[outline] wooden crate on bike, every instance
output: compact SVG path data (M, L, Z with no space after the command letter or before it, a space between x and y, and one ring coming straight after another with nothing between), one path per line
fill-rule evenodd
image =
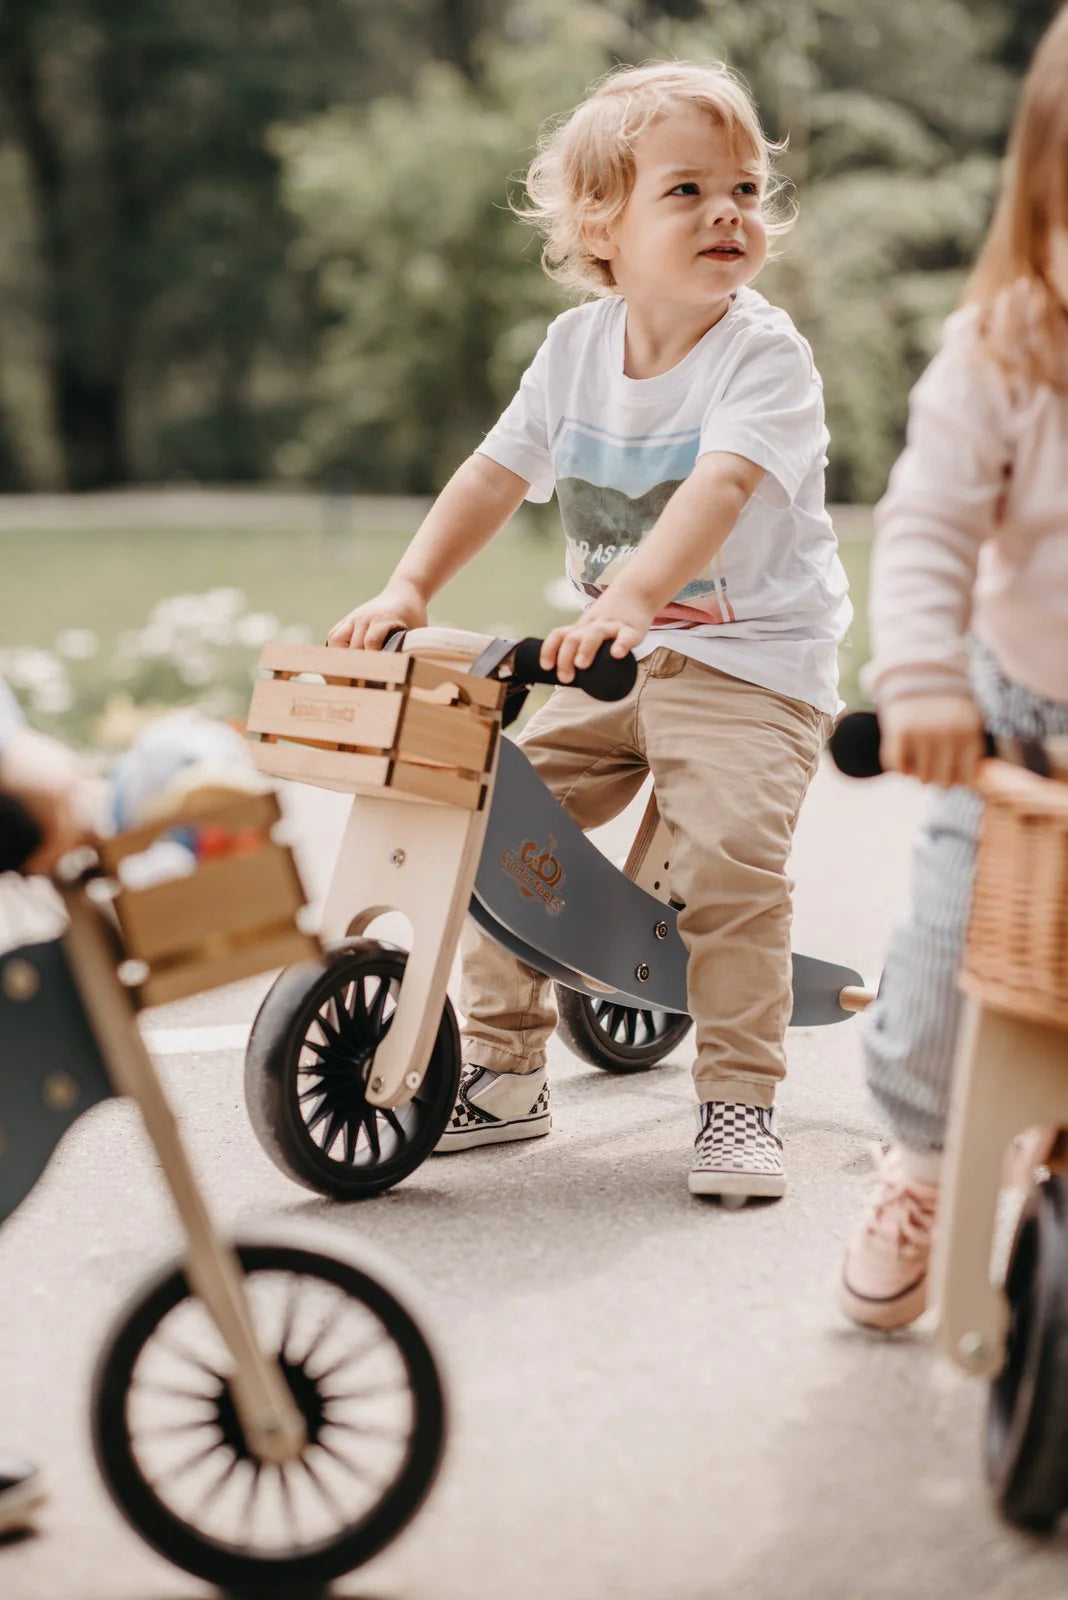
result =
M407 654L308 646L268 645L261 654L260 667L271 675L255 683L247 724L257 767L266 774L351 793L376 793L386 789L397 796L479 811L484 806L499 733L505 684Z
M100 842L97 850L105 874L102 889L112 899L126 959L143 964L147 975L132 982L132 998L138 1007L162 1004L278 967L318 957L319 941L300 930L297 919L305 904L304 892L290 848L273 836L281 815L276 797L269 793L244 795L206 808L193 808ZM197 862L193 872L136 888L123 881L123 863L143 854L162 837L168 835L192 846Z
M985 802L969 930L961 977L962 988L990 1008L1057 1028L1068 1029L1068 784L1052 781L1002 762L990 762L983 767L979 788Z

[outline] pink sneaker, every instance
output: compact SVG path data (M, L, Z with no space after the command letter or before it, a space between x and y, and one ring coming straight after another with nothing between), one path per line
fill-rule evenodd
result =
M938 1196L938 1184L912 1175L906 1168L900 1148L892 1145L888 1151L875 1146L877 1175L862 1218L847 1249L839 1291L839 1306L851 1320L864 1327L887 1330L905 1327L920 1316L926 1307L927 1275Z

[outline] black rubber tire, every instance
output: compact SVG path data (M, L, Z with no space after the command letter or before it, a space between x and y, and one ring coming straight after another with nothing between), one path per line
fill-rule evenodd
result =
M688 1015L671 1013L653 1008L631 1008L615 1002L595 999L557 983L554 987L559 1016L558 1032L573 1052L588 1063L612 1073L625 1074L643 1071L661 1062L688 1033L693 1021ZM639 1032L646 1037L638 1043Z
M425 1076L413 1101L394 1112L375 1112L363 1097L363 1085L370 1070L366 1052L375 1036L373 1029L351 1049L352 1073L341 1079L347 1110L332 1146L344 1135L347 1150L342 1160L326 1152L313 1136L302 1113L300 1078L309 1076L309 1067L300 1063L308 1034L322 1007L357 981L371 978L402 983L407 956L404 950L371 939L349 939L330 951L323 962L306 963L284 970L268 992L253 1023L245 1063L245 1100L251 1124L265 1152L286 1175L320 1194L339 1200L356 1200L380 1194L411 1174L434 1149L455 1106L461 1068L459 1033L451 1003L447 1000ZM384 1125L405 1142L389 1156L366 1160L366 1147L358 1161L348 1155L349 1129L374 1128L377 1141ZM327 1103L325 1093L310 1115L317 1115Z
M333 1536L291 1556L275 1551L264 1558L200 1532L163 1501L143 1471L131 1436L128 1401L139 1355L165 1316L191 1294L183 1267L172 1263L151 1281L119 1317L97 1361L91 1404L92 1439L98 1466L116 1506L145 1541L176 1566L228 1592L260 1597L312 1592L373 1558L408 1523L432 1486L440 1465L446 1434L445 1402L438 1366L421 1328L393 1291L354 1263L293 1244L238 1243L237 1254L246 1275L261 1271L293 1273L335 1285L378 1317L403 1362L412 1401L412 1427L401 1467L365 1515Z
M1040 1533L1051 1533L1068 1505L1068 1182L1057 1174L1035 1188L1022 1213L1006 1277L1010 1319L1003 1369L990 1385L986 1430L986 1468L1001 1512L1012 1524Z

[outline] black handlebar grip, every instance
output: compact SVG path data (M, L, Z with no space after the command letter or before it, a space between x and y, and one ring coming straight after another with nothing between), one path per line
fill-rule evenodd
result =
M43 843L43 834L37 822L27 809L14 797L0 793L0 872L11 872L20 870L33 856Z
M829 740L829 747L832 757L841 772L855 778L868 778L882 774L883 770L880 759L880 745L881 733L877 713L859 710L845 713L835 726ZM993 735L986 733L984 739L985 752L989 757L997 753Z
M588 668L576 669L572 683L564 686L579 688L594 698L604 701L621 700L629 694L636 682L637 662L630 652L620 658L611 656L611 641L606 641L599 647L593 662ZM554 669L542 669L539 658L542 641L529 636L518 643L513 656L513 681L526 684L542 683L558 685L560 681Z

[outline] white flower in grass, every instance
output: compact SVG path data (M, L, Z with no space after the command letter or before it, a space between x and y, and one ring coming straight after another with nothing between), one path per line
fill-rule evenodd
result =
M69 628L61 631L55 638L54 647L58 654L70 660L90 660L99 652L99 639L94 631L83 628Z
M73 693L65 677L33 686L30 691L30 707L32 713L47 715L59 715L71 710L73 703Z
M206 613L218 617L237 618L247 608L247 597L243 591L235 587L217 587L196 598Z
M134 657L156 659L168 656L172 651L175 641L173 628L162 620L157 620L154 612L153 617L145 628L133 635L131 640Z
M295 624L284 627L278 636L280 642L288 644L306 644L311 642L312 637L311 630L304 624Z
M278 637L281 629L280 621L277 616L264 612L252 612L237 619L233 629L234 637L239 644L249 648L259 648Z
M183 658L176 658L175 665L179 676L183 682L191 687L199 687L209 684L216 674L217 665L213 657L205 655L190 655Z
M35 648L17 648L8 653L6 665L6 674L13 685L31 691L56 682L65 682L66 676L62 662L51 651Z

